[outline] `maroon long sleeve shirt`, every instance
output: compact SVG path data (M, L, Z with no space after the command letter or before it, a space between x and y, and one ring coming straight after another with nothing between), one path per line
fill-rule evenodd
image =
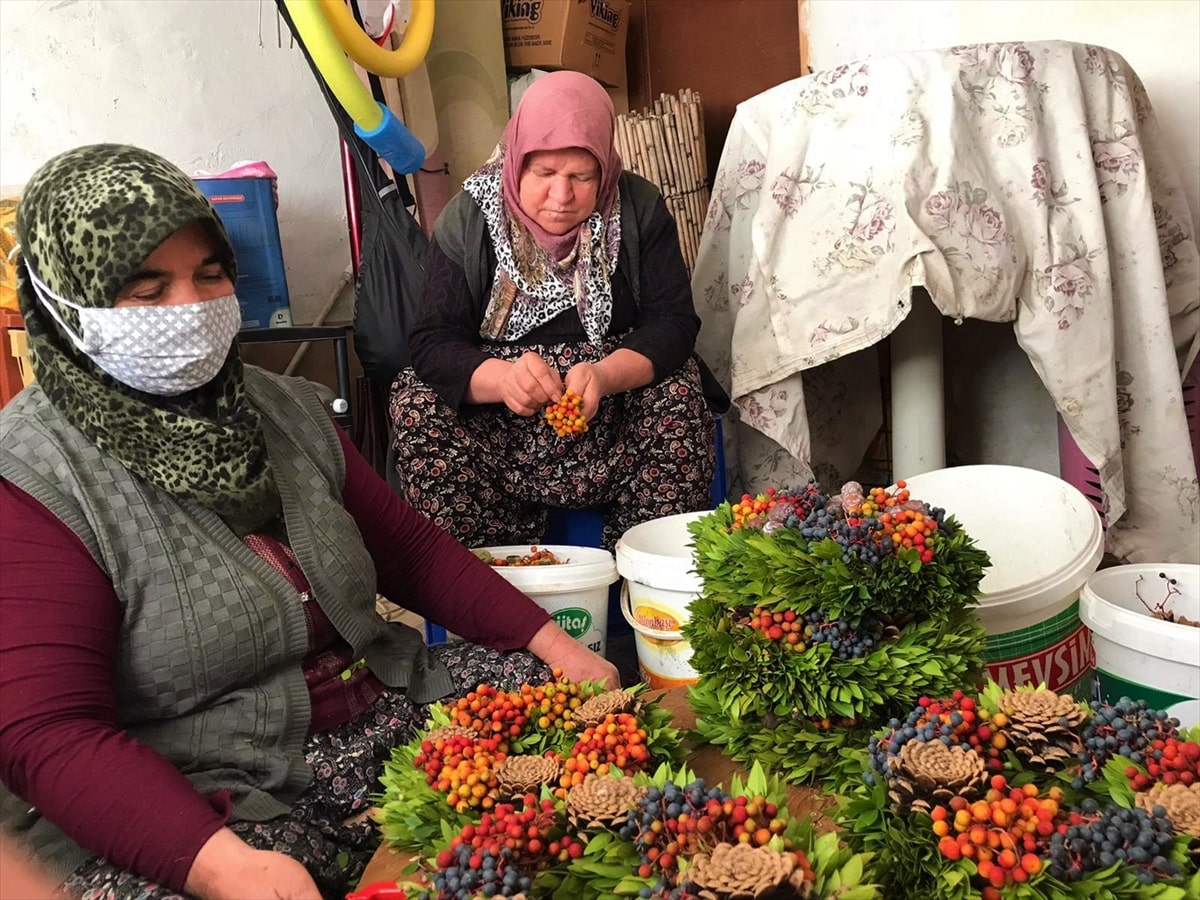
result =
M229 804L223 793L202 796L174 766L155 751L128 736L118 725L113 680L123 614L111 582L76 535L31 496L0 478L0 779L84 848L166 886L181 890L199 848L228 820ZM355 520L377 569L379 593L438 624L450 624L465 639L503 651L524 647L550 616L397 496L339 430L346 459L343 505ZM318 729L349 721L358 711L349 700L340 708L313 690L320 682L310 678Z

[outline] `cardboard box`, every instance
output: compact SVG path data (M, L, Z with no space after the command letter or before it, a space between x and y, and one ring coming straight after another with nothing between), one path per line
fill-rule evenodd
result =
M210 178L198 177L193 180L213 205L229 234L237 258L238 278L235 288L242 311L242 329L291 326L292 320L278 222L274 202L272 179L263 177L237 178Z
M626 43L631 7L630 0L502 0L503 32L508 67L516 69L568 69L584 73L611 87L622 87L626 81Z
M514 114L524 92L534 80L549 73L545 70L533 69L528 72L521 74L510 74L508 78L509 100L509 116ZM613 103L615 115L626 115L630 111L628 95L628 89L623 86L619 87L607 86L605 89Z

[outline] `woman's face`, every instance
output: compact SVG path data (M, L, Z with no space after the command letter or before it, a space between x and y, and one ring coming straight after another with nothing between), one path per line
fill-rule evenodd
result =
M519 200L523 211L547 232L557 235L565 234L585 220L596 208L601 173L599 163L589 152L576 148L559 150L536 151L526 155L519 183Z
M192 222L178 229L149 255L123 285L113 306L118 307L179 305L217 299L230 295L235 289L220 261L217 244L200 222Z

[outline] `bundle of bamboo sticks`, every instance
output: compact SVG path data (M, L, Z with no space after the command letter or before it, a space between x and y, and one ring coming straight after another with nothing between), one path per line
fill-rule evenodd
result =
M701 95L689 89L682 89L677 96L662 93L649 109L617 116L616 139L617 149L626 168L653 182L663 193L667 207L675 219L685 262L690 273L694 265L709 199Z

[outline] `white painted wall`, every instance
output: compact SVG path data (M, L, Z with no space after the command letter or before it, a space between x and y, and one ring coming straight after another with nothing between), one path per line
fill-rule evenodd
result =
M1120 52L1144 82L1188 198L1194 222L1200 223L1200 22L1200 0L886 0L807 0L800 9L807 18L810 64L817 71L837 64L907 51L981 42L1059 40L1096 44ZM1010 326L970 321L963 328L946 328L946 353L948 450L962 461L1023 465L1058 474L1058 457L1055 409L1025 356L1016 345Z
M20 185L50 156L78 145L102 141L130 143L159 152L189 172L222 170L241 160L266 160L279 175L279 216L294 321L310 322L350 262L336 127L298 47L290 49L287 26L280 25L281 47L277 42L275 4L269 0L0 0L0 185ZM347 294L330 319L347 320L351 314Z

